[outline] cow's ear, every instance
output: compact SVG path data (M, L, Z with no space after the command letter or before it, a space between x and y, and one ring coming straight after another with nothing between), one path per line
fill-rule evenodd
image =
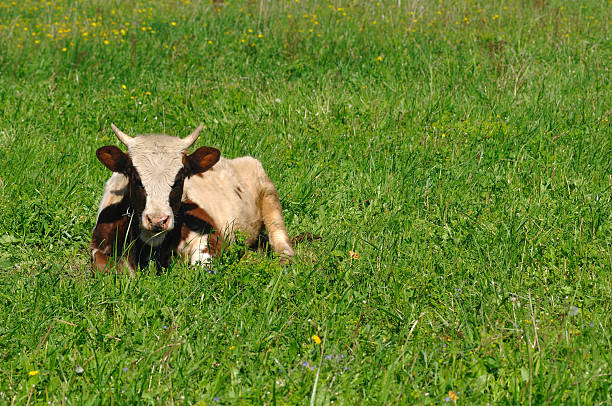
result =
M97 157L102 164L112 171L125 174L129 166L130 160L127 154L126 154L117 147L115 146L106 146L99 148L96 152Z
M204 172L211 168L215 164L220 160L220 151L214 148L208 147L199 147L196 151L189 155L185 156L184 162L188 176L189 176Z

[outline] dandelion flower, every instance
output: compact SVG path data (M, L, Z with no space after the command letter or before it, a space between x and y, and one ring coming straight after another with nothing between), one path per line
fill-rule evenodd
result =
M35 376L39 374L39 371L37 370L31 370L33 371L29 371L28 374L31 376Z
M322 342L320 337L316 334L312 336L313 341L318 345Z

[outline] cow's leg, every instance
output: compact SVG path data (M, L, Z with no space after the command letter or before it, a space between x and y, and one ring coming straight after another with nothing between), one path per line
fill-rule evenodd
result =
M101 272L99 273L110 272L116 269L125 269L130 273L128 274L134 275L136 266L127 258L121 256L116 260L99 249L92 247L92 263L94 272Z
M92 248L91 252L92 258L92 264L95 272L104 272L113 267L113 263L110 257L98 248Z
M208 234L204 234L204 235L194 231L186 229L186 226L182 226L187 230L183 230L181 242L179 244L178 249L182 256L189 261L190 265L203 264L211 263L212 257L208 244Z
M263 185L260 204L264 224L268 232L270 245L275 252L281 257L281 261L285 262L289 260L295 255L289 237L287 233L282 214L282 210L277 190L272 182L267 178Z
M213 256L219 255L222 249L222 240L219 236L218 232L214 230L213 220L208 213L191 200L182 201L181 210L181 217L183 221L178 249L179 253L193 265L198 264L207 264L211 262Z

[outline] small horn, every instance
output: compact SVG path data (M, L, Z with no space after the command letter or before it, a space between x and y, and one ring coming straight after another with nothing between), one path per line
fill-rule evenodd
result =
M120 130L113 124L111 122L111 127L118 139L124 144L129 147L129 146L133 140L133 138L129 136Z
M186 145L185 148L187 148L191 146L197 139L203 130L204 126L203 122L202 124L201 123L191 134L184 138L183 139L184 144Z

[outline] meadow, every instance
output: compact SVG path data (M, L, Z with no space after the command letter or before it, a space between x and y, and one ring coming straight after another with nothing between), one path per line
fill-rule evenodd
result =
M0 404L263 404L267 405L390 404L610 404L612 400L612 160L611 1L511 0L282 1L116 0L0 0ZM151 267L135 274L92 275L88 247L104 182L111 174L94 157L98 146L119 144L109 128L111 121L128 134L157 133L186 136L202 121L207 127L195 146L215 146L227 157L250 155L260 159L279 191L290 236L310 232L323 238L296 244L297 259L284 269L272 255L234 246L210 267L188 267L178 261L162 273Z

